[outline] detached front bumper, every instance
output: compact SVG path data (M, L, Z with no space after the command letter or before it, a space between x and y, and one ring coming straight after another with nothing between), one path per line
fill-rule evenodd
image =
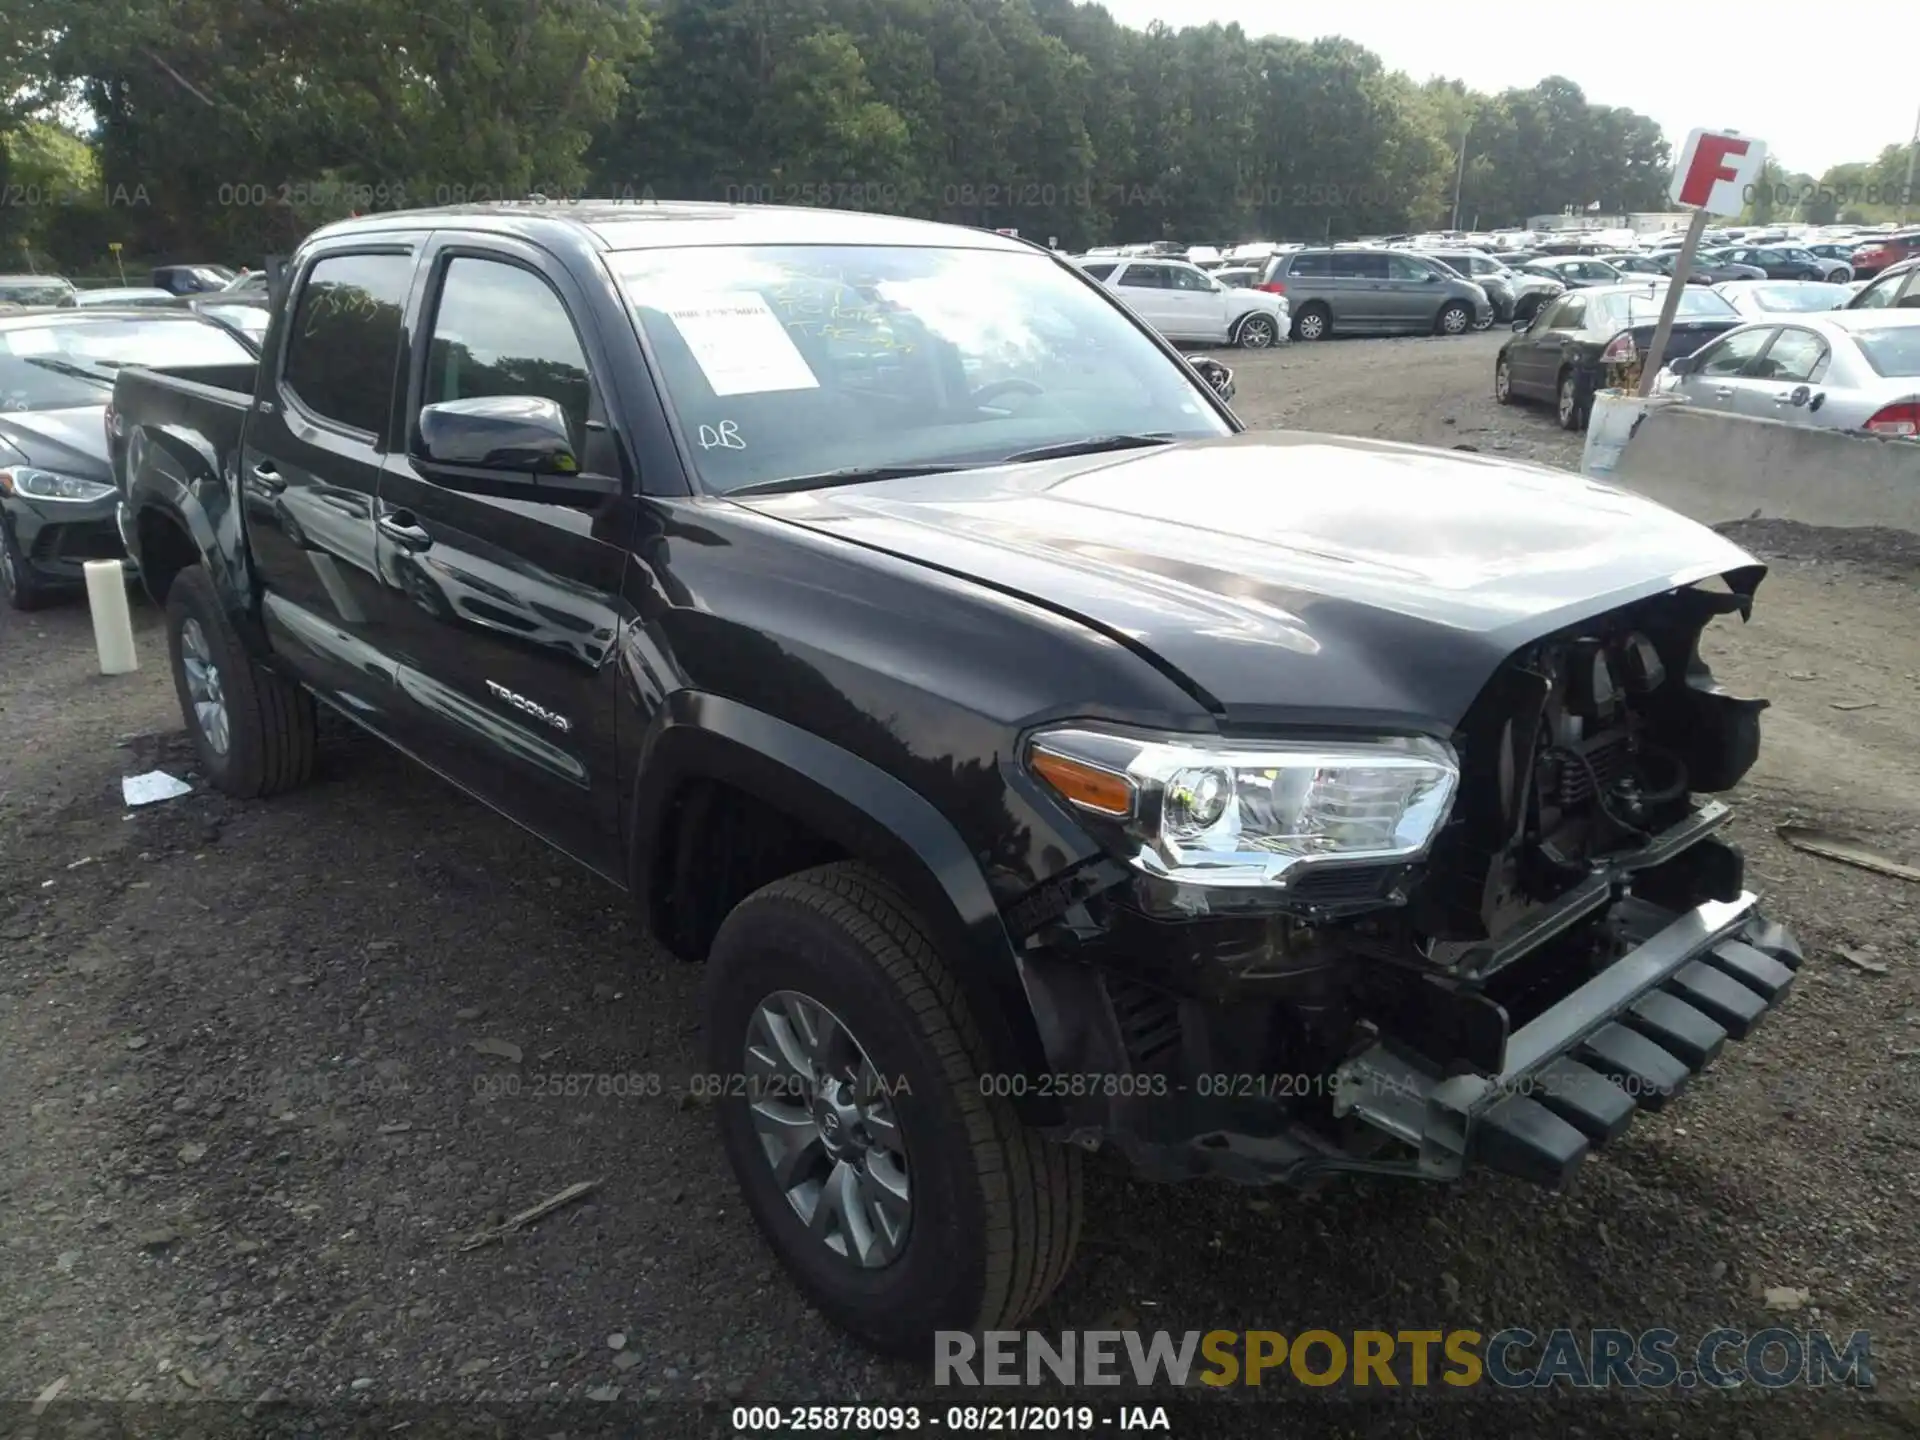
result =
M1785 928L1762 919L1751 892L1731 902L1711 901L1679 914L1636 900L1623 901L1621 920L1638 943L1605 969L1510 1036L1499 1075L1440 1076L1382 1043L1341 1066L1335 1076L1335 1111L1418 1150L1412 1173L1435 1179L1453 1178L1474 1163L1548 1185L1562 1185L1591 1149L1621 1133L1639 1110L1657 1110L1719 1055L1726 1039L1744 1039L1787 991L1803 957L1797 943Z

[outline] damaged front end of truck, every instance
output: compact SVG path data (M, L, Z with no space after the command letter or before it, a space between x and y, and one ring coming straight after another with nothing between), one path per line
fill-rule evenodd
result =
M1782 999L1801 960L1794 938L1762 916L1724 829L1732 814L1722 800L1756 761L1762 700L1738 698L1717 684L1700 655L1701 634L1718 616L1747 614L1764 568L1754 565L1637 600L1523 644L1492 674L1450 737L1408 735L1355 745L1336 736L1227 736L1189 747L1096 726L1041 730L1028 741L1028 770L1070 803L1112 857L1083 871L1024 940L1023 971L1050 1057L1061 1139L1118 1150L1149 1175L1312 1185L1344 1171L1449 1179L1477 1164L1555 1186L1643 1110L1657 1110Z

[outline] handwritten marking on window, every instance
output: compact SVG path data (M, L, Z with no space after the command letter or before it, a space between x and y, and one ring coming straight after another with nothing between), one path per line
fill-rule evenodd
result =
M743 450L747 448L746 443L737 430L736 422L732 420L722 420L717 427L702 423L698 428L698 439L703 450L722 448L733 450Z

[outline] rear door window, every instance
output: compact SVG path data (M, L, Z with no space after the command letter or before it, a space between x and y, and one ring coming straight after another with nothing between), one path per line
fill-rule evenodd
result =
M1169 267L1155 264L1130 264L1123 273L1118 283L1121 288L1146 288L1169 289L1173 287L1169 274Z
M1332 274L1337 278L1376 280L1386 280L1389 275L1388 258L1385 254L1362 252L1335 252L1332 256Z
M1290 267L1284 258L1275 262L1277 274L1288 274L1302 278L1329 277L1333 274L1332 255L1323 252L1298 254L1292 257Z
M1754 371L1757 378L1789 383L1815 382L1825 373L1829 360L1829 350L1823 339L1811 331L1790 327L1783 328Z
M1104 282L1111 276L1116 266L1116 262L1085 263L1080 267L1084 273L1095 280Z
M403 314L415 263L412 254L331 254L318 260L309 271L292 322L282 377L285 386L304 409L321 419L379 437L387 429Z
M1744 375L1778 332L1776 328L1766 327L1737 333L1722 341L1704 355L1698 370L1700 375L1726 378Z

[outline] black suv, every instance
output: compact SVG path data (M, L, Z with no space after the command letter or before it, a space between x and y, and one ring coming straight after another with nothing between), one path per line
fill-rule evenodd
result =
M1720 800L1755 760L1762 706L1713 683L1696 644L1715 617L1746 613L1765 569L1724 537L1638 497L1514 463L1322 434L1247 434L1198 371L1077 269L1018 239L899 218L771 207L578 205L563 212L488 206L364 217L321 230L294 256L255 372L123 370L115 387L120 525L166 615L172 670L201 767L227 793L259 797L303 782L315 762L316 700L395 744L627 890L664 946L706 966L705 1040L721 1138L748 1205L772 1247L822 1310L875 1345L925 1352L933 1331L1011 1327L1061 1280L1080 1234L1082 1157L1108 1150L1153 1176L1307 1185L1348 1173L1446 1180L1477 1163L1553 1185L1752 1027L1789 985L1799 952L1748 893Z

